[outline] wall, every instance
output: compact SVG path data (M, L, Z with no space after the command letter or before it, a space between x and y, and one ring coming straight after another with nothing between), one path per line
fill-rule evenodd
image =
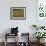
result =
M30 36L32 36L32 32L33 32L31 28L32 23L33 24L36 24L36 0L1 0L0 3L0 34L5 33L3 32L8 32L9 30L8 31L6 30L12 27L17 27L15 26L19 27L19 32L26 32L24 33L29 32L30 32ZM26 7L26 20L10 20L10 7Z

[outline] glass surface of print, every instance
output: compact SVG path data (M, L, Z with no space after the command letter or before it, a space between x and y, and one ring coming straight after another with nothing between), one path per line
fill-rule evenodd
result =
M13 9L13 17L24 17L24 9Z
M46 0L38 0L37 3L37 15L40 17L46 17Z

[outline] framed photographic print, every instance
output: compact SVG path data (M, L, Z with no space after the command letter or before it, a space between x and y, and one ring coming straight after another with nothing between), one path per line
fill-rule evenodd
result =
M13 20L25 20L26 18L26 7L11 7L10 10L10 19Z
M36 24L40 26L40 25L44 25L42 26L46 25L45 23L46 21L46 0L37 0L36 8L37 6L36 10L37 10L36 14L37 12L36 17Z

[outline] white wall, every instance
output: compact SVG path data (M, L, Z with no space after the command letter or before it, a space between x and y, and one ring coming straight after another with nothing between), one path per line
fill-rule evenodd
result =
M19 27L19 31L22 32L30 32L30 35L32 35L32 31L33 32L30 26L33 24L36 24L36 0L1 0L0 3L0 34L4 33L6 30L12 27L17 27L15 26ZM26 7L26 20L10 20L10 7Z

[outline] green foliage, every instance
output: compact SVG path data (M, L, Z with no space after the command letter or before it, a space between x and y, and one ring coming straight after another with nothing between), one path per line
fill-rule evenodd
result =
M35 25L31 25L36 28L37 31L38 29L39 28Z
M45 36L46 33L44 32L35 32L33 35L38 39L42 39L44 35L45 37L46 35Z
M37 29L35 30L44 29L45 29L45 26L39 26L39 27L36 25L31 25Z
M45 27L46 26L41 26L40 29L44 29Z

